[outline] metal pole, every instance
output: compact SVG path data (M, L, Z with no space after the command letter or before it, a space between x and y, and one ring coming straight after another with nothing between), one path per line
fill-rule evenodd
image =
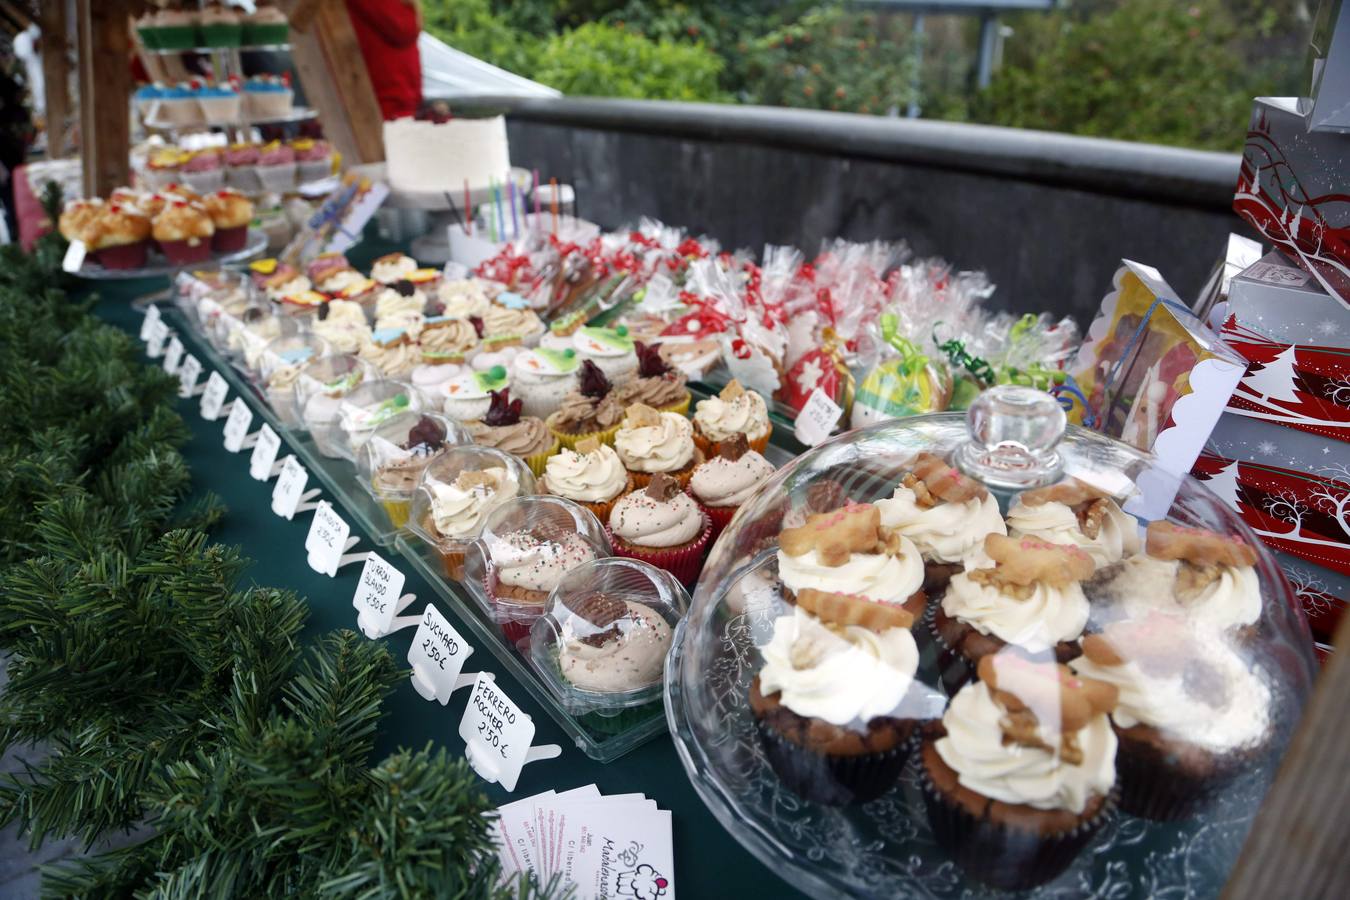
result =
M914 14L913 32L914 56L911 78L911 97L907 107L906 117L911 118L918 118L921 113L920 99L921 89L921 73L923 58L923 50L925 27L925 15L922 11Z
M993 12L986 10L981 15L981 24L976 78L977 88L983 89L989 86L991 80L999 30L998 18Z

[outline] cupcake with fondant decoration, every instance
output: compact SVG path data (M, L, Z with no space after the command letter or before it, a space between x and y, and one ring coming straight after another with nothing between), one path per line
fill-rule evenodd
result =
M210 217L201 207L186 201L175 201L166 207L152 222L152 236L171 265L188 265L202 262L210 258L212 239L215 229Z
M1084 550L1072 545L1052 544L1038 539L990 534L985 538L979 562L952 577L933 618L932 629L939 642L939 667L944 685L951 694L972 677L981 659L1012 646L1064 662L1079 655L1079 640L1087 623L1090 609L1081 584L1096 570L1093 560Z
M153 227L151 221L136 208L119 204L103 204L89 213L76 235L85 245L89 256L106 269L133 269L145 266Z
M417 346L403 329L374 330L370 339L359 350L358 355L373 365L388 378L399 378L407 376L420 361L420 353Z
M1069 866L1115 810L1117 741L1108 717L1117 704L1117 690L1112 684L1076 675L1060 663L1030 660L1011 648L980 660L979 678L955 694L940 723L927 728L921 749L923 794L935 840L970 877L1004 890L1023 890L1048 882Z
M362 309L356 302L336 299L322 304L311 321L311 332L327 341L336 352L356 354L371 339L372 333Z
M325 286L331 277L340 272L355 272L344 254L337 252L324 252L315 257L306 264L305 273L308 278L322 290L329 293L335 292Z
M376 281L387 286L407 279L408 275L415 271L418 267L416 261L402 253L396 252L382 256L375 260L371 267L370 276Z
M408 280L402 279L384 288L377 293L374 309L375 320L388 316L412 312L423 314L426 307L426 295Z
M511 384L505 368L499 366L482 372L468 371L450 380L445 386L441 395L442 405L447 416L461 422L480 420L486 415L491 407L491 396L493 392L504 390Z
M1165 521L1155 521L1148 526L1144 553L1130 557L1092 582L1093 601L1103 607L1103 618L1118 617L1143 618L1155 610L1179 616L1201 631L1241 640L1254 636L1262 611L1260 584L1254 566L1257 558L1255 550L1241 539Z
M212 240L212 250L223 253L232 253L242 250L246 244L248 228L253 218L254 208L252 202L239 192L225 188L203 198L203 205L215 228Z
M739 507L749 500L774 475L775 467L759 453L750 449L743 435L737 434L732 439L719 443L717 454L694 468L689 483L690 492L700 502L713 524L713 541L731 521Z
M796 603L798 594L808 589L834 594L847 594L906 609L916 619L923 617L927 601L923 589L923 564L918 550L908 538L882 528L878 510L874 505L850 502L841 507L807 515L802 524L784 528L779 535L779 548L776 555L778 577L786 600Z
M922 451L910 464L910 470L902 479L891 498L877 501L883 525L910 538L923 554L926 569L925 590L936 597L967 559L981 552L986 535L1007 533L997 500L983 485L959 472L936 455Z
M762 396L753 391L746 390L736 379L732 379L716 396L697 402L693 419L695 440L706 455L713 453L717 443L739 433L745 436L751 448L761 453L766 449L772 432L767 406Z
M533 477L520 461L498 450L472 445L451 448L434 460L424 471L414 496L410 527L434 548L440 557L446 576L458 582L464 579L465 554L479 537L490 513L514 497L535 492Z
M897 782L912 748L911 737L921 714L920 687L914 682L920 653L910 630L915 618L905 608L848 594L807 588L798 593L795 608L774 620L772 637L759 651L764 663L749 688L749 705L768 761L785 785L806 800L833 806L864 802L881 796Z
M1013 501L1007 519L1008 533L1013 536L1030 536L1053 543L1077 545L1092 556L1098 567L1106 567L1140 551L1139 522L1124 512L1108 494L1078 479L1071 478L1057 484L1025 491Z
M565 447L574 447L582 440L592 437L603 443L612 444L616 433L624 418L624 408L612 397L612 386L601 370L587 359L582 363L577 375L577 389L565 396L560 407L546 418L546 423Z
M522 404L519 399L511 400L508 388L491 393L488 412L479 420L467 422L466 427L475 443L504 451L523 460L537 477L544 473L547 461L559 448L558 440L539 418L521 415Z
M691 400L684 375L675 371L664 361L659 352L659 345L646 345L639 341L634 343L639 362L637 377L615 387L615 400L626 407L636 403L641 403L663 412L670 412L685 415L688 411Z
M513 383L518 397L522 400L526 414L544 418L559 409L564 399L577 388L581 362L574 350L535 349L518 352L511 364Z
M546 329L538 315L528 308L515 309L492 304L482 316L484 339L490 341L498 348L511 344L533 346Z
M675 479L683 486L687 485L695 467L703 461L703 455L694 444L691 425L688 419L679 414L659 412L639 402L627 408L624 418L614 436L614 446L620 458L633 476L637 486L641 488L657 473L663 473Z
M606 528L615 555L643 561L669 572L685 585L692 584L697 578L702 565L702 558L711 536L711 523L695 501L683 491L678 480L659 472L645 486L623 496L612 506Z
M1157 820L1184 820L1211 803L1268 750L1274 730L1270 677L1260 665L1251 665L1227 641L1195 631L1183 618L1159 612L1145 618L1111 623L1100 633L1083 637L1083 655L1068 664L1076 674L1115 685L1120 698L1110 717L1120 746L1117 759L1122 809L1130 814Z
M574 448L564 448L546 459L542 485L546 491L585 506L602 522L606 522L616 500L635 488L632 478L611 446L601 443L595 436L579 441Z
M425 320L419 336L419 340L423 362L428 364L463 363L468 355L476 349L479 340L477 331L467 319L434 316Z
M582 359L595 363L615 385L619 385L636 377L638 373L638 361L635 341L629 336L627 327L621 325L615 328L580 327L573 336L573 345Z
M333 174L333 150L328 142L320 139L298 138L290 142L295 153L298 171L297 176L301 184L326 178Z
M441 396L449 382L467 371L464 365L456 363L440 363L434 364L422 363L413 369L409 377L410 383L429 397L437 397Z

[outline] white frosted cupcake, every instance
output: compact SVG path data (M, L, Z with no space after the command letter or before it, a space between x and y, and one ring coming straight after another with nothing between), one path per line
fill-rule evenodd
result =
M1139 522L1122 510L1105 492L1072 478L1058 484L1026 491L1013 502L1007 520L1008 533L1014 536L1032 536L1049 542L1078 546L1092 556L1099 567L1107 566L1139 551Z

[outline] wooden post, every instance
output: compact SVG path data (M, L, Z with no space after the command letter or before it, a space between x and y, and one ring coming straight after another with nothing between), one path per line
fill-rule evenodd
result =
M1350 759L1350 721L1345 712L1346 697L1350 695L1350 617L1344 618L1337 631L1334 651L1323 669L1301 723L1281 763L1280 770L1256 818L1223 895L1226 900L1268 900L1275 897L1302 898L1350 897L1350 865L1346 862L1345 837L1350 831L1350 783L1345 762Z
M129 16L133 9L133 0L77 0L79 51L79 83L82 159L84 192L89 196L107 196L113 189L130 183L130 97L131 93Z
M52 159L60 158L65 155L68 120L70 110L69 81L69 46L65 0L41 3L41 19L40 23L47 137L47 154Z
M342 0L291 0L282 4L291 21L292 57L307 99L317 110L327 138L350 164L379 162L384 159L381 112L345 4Z

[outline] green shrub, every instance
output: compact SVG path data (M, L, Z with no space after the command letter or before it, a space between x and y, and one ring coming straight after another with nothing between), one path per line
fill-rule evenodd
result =
M522 76L533 77L542 42L533 34L520 28L514 19L509 20L493 11L490 0L441 0L424 6L424 27L426 31L458 50Z
M533 78L571 95L600 96L694 101L724 99L717 82L723 62L703 45L650 39L610 25L590 23L551 38L544 44Z

